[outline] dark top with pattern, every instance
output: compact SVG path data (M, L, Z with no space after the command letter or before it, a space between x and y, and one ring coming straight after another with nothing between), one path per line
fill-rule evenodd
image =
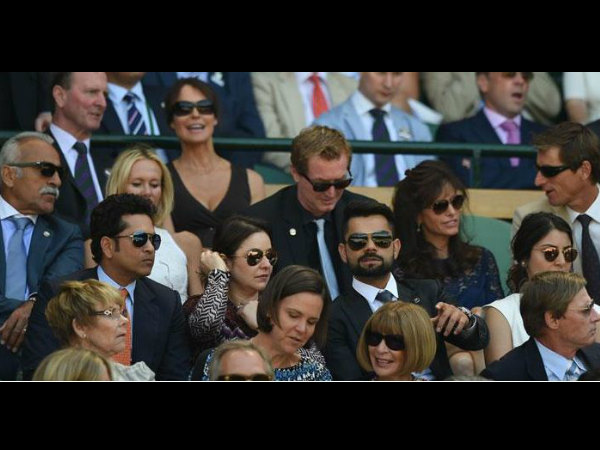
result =
M216 227L229 216L243 211L250 205L251 197L247 173L246 169L232 164L231 182L223 199L214 211L209 210L188 191L173 164L169 162L167 166L172 176L174 188L174 207L172 213L172 219L176 232L189 231L197 235L201 240L204 247L211 247Z

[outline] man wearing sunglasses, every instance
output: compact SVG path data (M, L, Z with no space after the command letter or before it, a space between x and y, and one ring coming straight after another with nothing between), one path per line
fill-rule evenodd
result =
M245 214L263 219L272 225L272 244L277 250L279 257L275 271L294 264L315 268L323 275L334 300L340 292L346 292L351 286L351 273L342 263L337 252L337 245L342 239L341 229L344 209L350 200L364 197L344 190L352 180L352 176L348 169L351 158L351 149L345 138L339 131L323 126L313 126L302 130L292 143L291 172L296 184L282 190L249 208Z
M40 298L33 310L23 353L24 377L30 377L37 366L46 355L57 349L58 343L47 323L44 313L48 302L58 290L60 282L67 280L97 279L119 289L125 297L126 310L122 312L130 319L132 350L127 359L132 364L142 360L155 372L157 380L187 380L191 366L191 351L179 293L148 278L152 269L155 254L160 248L160 238L155 232L152 220L154 209L149 199L130 194L119 194L108 197L94 209L91 220L91 250L98 267L74 273L52 283L45 283L40 290Z
M52 145L53 139L42 133L26 132L17 135L6 142L0 153L1 186L0 207L0 239L3 245L0 257L0 380L14 380L19 366L18 351L23 341L33 305L43 281L62 276L82 268L83 262L83 242L79 227L62 220L52 214L61 184L60 174L62 170L60 159Z
M458 142L488 144L514 144L525 145L530 144L534 133L538 133L544 130L544 126L528 120L522 116L533 72L477 72L476 81L483 100L484 106L475 116L455 122L441 125L436 136L437 142ZM533 189L533 179L535 172L535 165L533 159L520 157L485 157L481 158L480 185L476 187L495 189ZM459 156L448 156L439 158L447 163L468 187L474 186L474 171L471 158Z
M520 226L522 219L528 214L534 212L550 212L560 216L569 223L573 231L574 245L579 251L580 257L575 260L573 267L575 271L584 275L588 282L587 290L594 299L600 298L600 221L600 142L597 136L585 126L572 122L565 122L554 126L537 136L533 143L538 152L536 162L538 170L534 183L544 191L545 197L517 208L514 214L512 231L514 235Z
M466 350L479 350L485 347L489 340L487 328L484 321L463 308L458 308L447 298L437 281L427 280L406 279L394 267L402 243L393 236L394 218L390 208L372 200L351 202L345 209L343 231L344 241L339 244L339 252L342 260L349 266L353 276L352 289L349 293L338 298L333 306L329 320L328 339L325 356L334 379L343 380L367 379L368 375L360 367L356 358L356 350L361 332L369 317L381 306L390 301L402 301L411 302L423 307L428 313L437 332L437 346L436 355L430 367L419 376L429 379L443 379L452 374L444 341Z

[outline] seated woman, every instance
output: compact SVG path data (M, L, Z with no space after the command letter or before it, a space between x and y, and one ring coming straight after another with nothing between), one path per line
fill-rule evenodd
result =
M222 344L217 347L213 355L209 370L209 379L212 381L270 381L274 379L274 372L269 357L263 349L246 340L233 340Z
M524 343L529 339L520 312L520 289L523 283L537 273L549 271L560 271L567 272L571 271L573 262L578 256L577 250L573 248L572 233L569 224L559 216L545 212L540 212L527 215L523 220L519 229L512 240L511 244L514 263L509 270L507 283L513 294L483 307L485 319L489 329L490 341L484 352L487 365L499 359L514 348Z
M64 347L82 348L95 351L107 359L114 358L125 350L127 335L128 319L121 314L124 308L124 299L116 289L97 280L90 279L85 281L69 281L62 284L59 293L49 301L45 314L49 325L58 339ZM130 366L126 366L115 361L110 361L113 380L124 381L131 381L154 380L155 376L152 370L142 361Z
M218 122L219 111L217 97L210 86L194 78L186 78L178 81L170 88L165 100L167 120L180 140L182 152L180 157L169 163L168 167L172 175L175 191L175 205L172 215L175 231L189 230L199 237L205 247L211 247L215 228L228 216L245 210L249 205L265 198L265 187L261 176L252 170L233 165L216 153L213 143L213 134Z
M140 195L151 200L156 210L153 219L155 226L155 233L161 235L161 249L156 252L154 266L148 277L179 292L183 303L189 295L201 294L202 286L197 273L202 245L200 241L194 234L187 232L175 233L170 217L173 206L173 184L169 171L151 147L144 144L136 144L121 153L113 165L106 187L106 196L124 193ZM89 245L86 245L86 267L95 267Z
M419 380L419 373L430 367L436 352L436 337L433 325L425 309L414 304L399 301L387 303L376 311L366 323L358 342L357 351L357 360L364 370L375 373L375 380L382 381L404 381Z
M276 381L331 381L331 375L319 350L325 344L327 323L327 315L330 299L326 286L320 274L313 269L301 266L293 265L282 269L267 286L260 299L257 313L258 333L250 342L263 349L269 357L273 365ZM208 380L208 369L214 354L214 348L199 357L192 373L192 380Z
M33 376L33 381L112 381L112 374L111 363L105 358L99 354L93 351L80 348L68 348L54 352L49 355L40 363Z
M206 250L200 255L200 267L206 283L203 294L190 297L184 305L184 312L187 318L196 353L216 346L225 341L235 338L248 339L256 335L258 326L256 316L259 295L266 287L277 259L277 253L272 247L269 228L266 223L258 219L240 216L232 216L224 221L217 229L212 251Z

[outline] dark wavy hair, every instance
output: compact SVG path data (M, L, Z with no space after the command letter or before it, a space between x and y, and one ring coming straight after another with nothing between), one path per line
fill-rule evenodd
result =
M398 260L399 266L407 276L415 278L423 278L440 279L448 276L455 277L468 271L474 267L480 258L482 250L480 247L470 245L463 240L464 232L451 237L449 241L449 256L446 266L431 263L437 258L434 246L425 239L423 232L418 229L417 218L420 212L432 205L448 184L467 198L467 191L465 186L446 164L440 161L423 161L413 169L406 171L406 177L396 185L393 200L393 207L395 219L395 236L400 239L402 245ZM463 225L461 220L461 230Z
M234 215L229 217L218 226L214 237L212 250L230 257L234 255L244 241L253 234L263 232L267 234L272 241L271 230L268 223L260 219L239 215Z

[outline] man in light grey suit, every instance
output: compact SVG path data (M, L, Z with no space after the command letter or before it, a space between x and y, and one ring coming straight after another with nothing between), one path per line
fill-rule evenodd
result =
M432 137L428 127L416 118L393 106L391 102L394 95L400 87L403 72L361 72L358 89L348 100L319 117L314 124L329 126L343 132L347 140L373 140L393 142L404 141L431 141ZM352 159L351 170L355 186L390 186L403 177L406 170L411 168L423 161L434 157L427 155L404 155L396 154L389 164L393 165L391 169L395 174L384 182L379 175L379 158L372 154L355 154ZM378 130L378 121L382 121L380 126Z
M320 89L324 97L327 109L334 107L347 99L356 89L357 84L356 80L336 72L253 72L251 78L257 107L266 131L266 136L270 138L293 138L299 134L302 129L308 126L317 118L313 106L313 100L316 90ZM290 157L288 153L274 152L266 152L262 160L290 172Z

